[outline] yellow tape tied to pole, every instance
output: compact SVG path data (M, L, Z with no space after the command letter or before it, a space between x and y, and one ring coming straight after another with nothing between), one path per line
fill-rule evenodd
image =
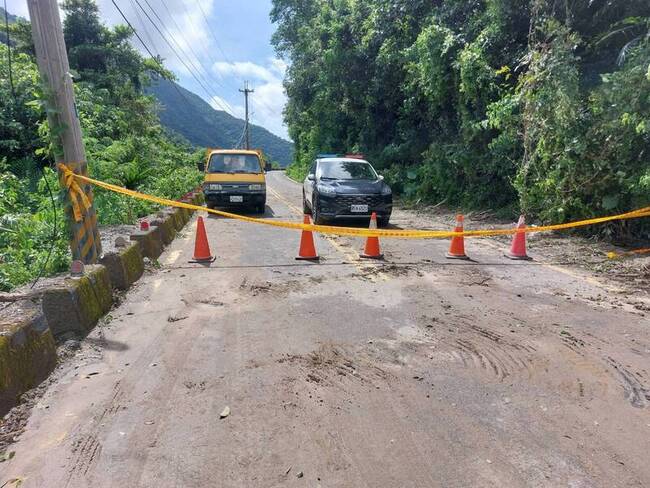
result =
M431 230L373 229L307 224L250 217L183 202L175 201L141 193L74 173L63 164L59 164L59 168L69 180L77 180L92 184L98 187L124 195L162 205L199 211L203 211L216 215L252 223L301 231L305 230L328 234L358 237L378 237L412 239L450 238L455 236L474 237L483 237L521 233L543 232L569 229L613 221L645 217L650 216L650 207L646 207L622 214L583 220L561 224L534 227L499 229L469 230L462 232ZM77 195L84 194L76 183L68 185L66 180L66 186Z
M80 187L75 179L78 176L63 164L59 164L59 168L62 172L63 176L63 182L71 196L70 201L72 205L73 215L76 222L80 222L83 220L83 216L91 206L91 204L85 193Z

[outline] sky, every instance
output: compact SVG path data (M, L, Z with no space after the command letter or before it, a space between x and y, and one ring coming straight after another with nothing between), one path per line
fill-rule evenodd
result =
M175 73L180 84L203 98L216 109L226 111L239 118L244 118L244 97L239 91L247 80L255 91L250 98L252 123L262 126L279 136L288 139L287 129L282 120L282 111L287 99L282 85L286 64L277 57L270 42L274 27L269 18L272 0L137 0L170 43L164 41L134 0L114 0L154 54L160 54L165 60L165 66ZM124 22L111 0L98 0L102 20L109 25ZM7 8L10 13L29 18L25 0L8 0ZM146 51L134 36L133 43L144 55ZM184 63L177 58L173 51L180 53Z

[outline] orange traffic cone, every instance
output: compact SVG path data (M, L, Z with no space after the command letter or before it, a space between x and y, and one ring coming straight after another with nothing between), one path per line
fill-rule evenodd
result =
M510 259L517 260L531 260L526 251L526 232L518 232L513 235L513 238L511 248L509 252L504 255ZM517 229L526 229L525 216L521 214L517 225Z
M295 259L298 260L307 260L316 261L320 259L316 252L313 235L312 231L303 230L301 236L299 254ZM311 220L308 214L304 215L303 223L307 225L311 225Z
M194 255L191 263L209 263L214 262L216 258L211 255L203 218L198 216Z
M463 259L467 260L470 258L465 254L464 243L464 238L461 234L461 236L453 236L452 239L449 251L446 255L447 258L452 259ZM453 232L463 232L464 228L463 225L464 219L463 215L458 214L456 221L456 226Z
M379 238L376 236L371 236L367 238L364 251L360 256L361 258L374 259L383 259L383 255L380 250ZM374 211L371 216L370 222L369 229L373 230L377 230L377 217Z

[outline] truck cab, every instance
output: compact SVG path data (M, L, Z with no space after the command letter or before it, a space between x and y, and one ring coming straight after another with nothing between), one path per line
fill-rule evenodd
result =
M206 204L208 208L223 207L245 207L257 213L264 213L266 201L266 190L265 171L269 168L261 151L257 150L229 149L208 149L205 163L199 164L199 170L204 172L203 190Z

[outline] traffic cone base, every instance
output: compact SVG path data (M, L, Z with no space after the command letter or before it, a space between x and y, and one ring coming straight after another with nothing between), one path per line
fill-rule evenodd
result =
M297 260L312 261L319 261L320 258L316 252L314 240L312 231L303 230L301 236L299 254L295 259ZM303 223L307 225L311 224L311 220L309 216L305 214L303 219Z
M465 254L464 243L464 238L461 234L461 236L453 236L451 242L449 251L446 253L445 257L449 259L470 260L470 258ZM464 218L462 215L458 215L456 220L456 226L453 232L464 232Z
M445 257L448 259L467 260L470 260L469 256L468 256L464 254L460 255L452 254L448 252L448 253L445 254Z
M360 253L360 258L380 260L383 259L383 255L380 250L380 245L378 236L371 236L367 238L365 246L363 253ZM371 216L369 228L371 230L377 230L377 217L374 211Z
M206 232L204 222L202 217L198 217L196 234L194 255L190 263L200 263L202 264L215 262L216 258L212 256L210 250Z
M531 257L526 255L524 256L522 256L514 255L509 252L505 253L504 252L504 256L512 260L524 260L531 261L532 259Z
M360 258L369 259L381 260L384 259L384 255L380 253L378 254L366 254L365 252L360 254Z
M510 251L505 254L506 257L513 260L533 260L527 255L526 246L526 232L518 232L514 234ZM517 229L526 229L525 217L521 214L517 225Z

